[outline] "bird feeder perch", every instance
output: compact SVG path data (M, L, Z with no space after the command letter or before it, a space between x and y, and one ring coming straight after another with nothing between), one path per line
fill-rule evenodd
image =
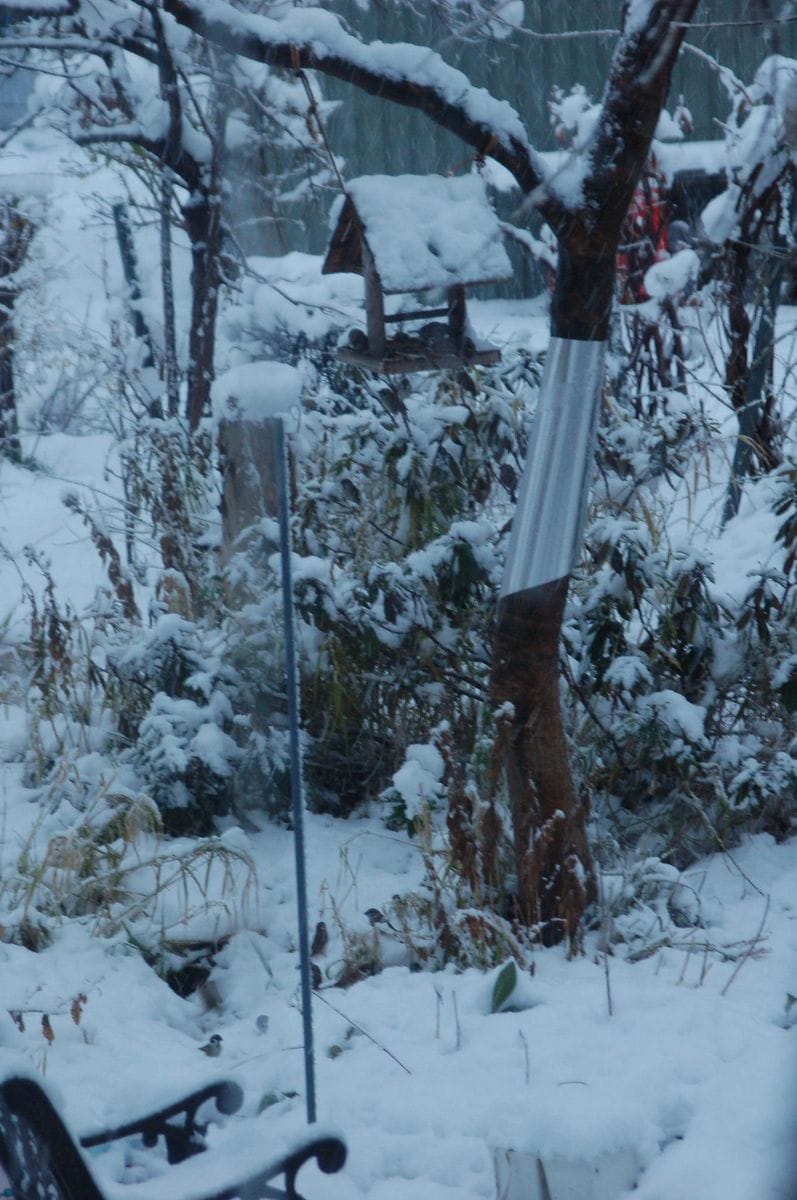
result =
M459 177L374 175L352 180L333 213L333 234L323 267L323 274L345 272L362 274L365 285L366 330L352 329L337 354L342 361L383 373L414 372L476 364L493 365L502 361L498 348L477 338L467 320L466 288L506 280L513 272L503 244L499 222L488 200L485 185L477 174ZM385 296L435 291L445 296L445 305L386 313ZM388 336L387 325L399 325L398 331Z

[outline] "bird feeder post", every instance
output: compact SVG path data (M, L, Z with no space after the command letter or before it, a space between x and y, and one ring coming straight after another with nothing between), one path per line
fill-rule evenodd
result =
M364 240L361 247L365 292L368 350L370 354L377 358L384 356L386 344L384 300L382 287L373 256L367 244Z
M463 353L467 319L466 308L465 289L463 285L457 284L448 288L448 323L452 341L454 346L459 353Z

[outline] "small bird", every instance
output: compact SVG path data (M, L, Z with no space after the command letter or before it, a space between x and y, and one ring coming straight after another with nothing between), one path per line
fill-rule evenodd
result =
M319 920L316 926L311 947L311 956L322 955L325 951L328 940L328 932L326 924L323 920Z
M222 1046L222 1037L218 1034L213 1034L204 1046L199 1047L200 1051L210 1057L217 1057L221 1054Z
M378 909L373 907L366 910L364 914L368 920L372 928L377 928L380 926L384 926L396 933L397 931L385 915Z

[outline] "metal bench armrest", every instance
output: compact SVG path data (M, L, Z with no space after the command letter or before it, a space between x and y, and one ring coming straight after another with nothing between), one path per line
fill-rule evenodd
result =
M199 1109L209 1101L214 1101L219 1114L229 1115L239 1110L243 1100L243 1092L236 1083L222 1080L205 1086L185 1097L150 1113L138 1117L113 1128L90 1132L80 1137L80 1144L86 1150L131 1136L142 1135L146 1146L155 1145L159 1137L164 1137L169 1163L178 1163L204 1149L203 1135L207 1125L196 1122Z
M166 1200L173 1195L185 1200L302 1200L296 1188L296 1177L302 1166L312 1159L316 1160L319 1170L332 1174L343 1166L346 1156L345 1144L334 1132L315 1131L299 1138L287 1153L275 1154L273 1144L263 1142L264 1124L261 1118L243 1122L203 1153L174 1166L164 1174L138 1184L103 1184L104 1200Z
M0 1077L0 1167L6 1171L15 1195L26 1200L169 1200L177 1195L184 1200L302 1200L295 1186L298 1171L313 1158L322 1172L338 1172L346 1160L345 1143L333 1132L315 1127L294 1137L283 1152L275 1151L272 1124L261 1117L241 1120L223 1129L207 1148L199 1137L197 1114L202 1104L213 1100L220 1112L235 1112L241 1103L241 1090L234 1084L216 1082L149 1115L108 1130L88 1134L78 1141L63 1121L47 1091L33 1075L17 1072ZM145 1139L163 1136L174 1153L176 1164L144 1182L123 1184L102 1177L101 1162L91 1163L84 1150L133 1134L143 1134Z

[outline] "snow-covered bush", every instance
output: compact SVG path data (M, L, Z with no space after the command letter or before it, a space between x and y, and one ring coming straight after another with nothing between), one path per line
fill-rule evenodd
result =
M132 744L131 759L142 785L156 802L169 831L212 832L214 817L230 810L230 780L240 752L230 733L235 715L229 694L234 688L234 674L224 668L222 640L176 614L164 614L113 660L114 670L125 685L125 716Z
M506 530L523 455L523 432L534 398L540 363L514 352L500 370L380 381L341 369L330 352L329 311L306 258L291 257L290 284L313 309L276 308L262 283L227 320L253 358L258 355L257 310L263 312L268 353L281 345L309 380L296 446L295 583L299 616L307 777L312 805L340 813L380 797L387 821L420 835L431 815L443 837L432 853L445 887L430 883L425 901L412 904L409 940L420 943L418 911L425 913L432 944L461 905L491 908L500 920L512 913L512 877L495 751L495 717L489 699L489 636ZM673 311L662 325L662 358L639 359L639 345L617 340L599 440L599 464L585 558L577 572L566 625L564 694L583 787L591 792L602 821L624 848L639 845L682 866L706 850L732 842L743 829L785 830L784 792L792 796L791 717L769 679L777 666L751 639L761 598L721 595L713 583L712 546L676 542L666 529L673 497L706 461L719 434L712 411L691 388L699 336L682 337L684 288L667 286L652 306L666 301ZM694 280L693 254L674 276Z
M32 828L14 856L5 861L0 888L0 938L38 951L50 943L55 928L72 919L89 924L96 933L121 939L123 945L142 954L166 976L185 966L185 933L193 923L198 947L223 937L241 921L254 880L254 868L245 846L233 836L195 840L166 838L156 806L149 797L130 790L118 779L102 774L108 766L96 755L97 763L83 763L88 778L70 780L63 774L53 779ZM88 800L85 788L68 785L93 783ZM75 804L76 796L82 797L79 812Z
M215 476L203 456L202 441L184 441L179 426L143 417L134 433L135 454L124 457L129 511L116 517L133 516L133 535L138 544L146 522L151 550L133 560L131 572L122 560L102 517L72 492L65 497L66 505L84 520L107 573L108 585L99 591L91 610L80 617L59 601L55 582L44 564L42 597L28 589L32 632L24 654L32 672L28 700L31 733L27 758L29 782L49 785L56 776L71 777L70 766L92 751L106 756L105 778L122 771L156 803L165 829L173 833L212 833L214 818L230 812L233 802L232 779L243 752L234 737L241 690L238 672L228 659L231 639L215 552L208 553L208 524L217 503ZM147 624L136 602L136 576L150 584L152 601ZM89 803L94 783L87 782L82 803Z
M395 781L410 747L430 742L434 730L447 729L453 755L467 762L488 718L488 635L495 597L508 504L519 473L526 386L508 372L417 377L402 385L363 380L345 396L321 378L302 429L295 582L302 627L304 711L308 736L307 772L315 803L342 812L388 788L391 809L403 796ZM532 382L539 368L529 365Z
M521 454L519 406L533 404L533 390L519 382L528 366L521 360L479 377L476 396L456 378L443 383L416 377L408 390L365 383L345 397L322 380L302 431L302 469L297 534L306 551L297 565L297 591L303 623L304 701L309 741L307 764L314 802L339 810L381 794L391 820L414 822L428 807L446 818L455 867L485 901L497 898L484 883L478 828L487 804L503 797L493 775L494 720L488 697L486 631L494 608L503 531ZM787 689L793 638L778 601L761 596L762 581L734 600L714 587L711 548L692 549L667 535L670 498L708 454L718 430L674 376L643 414L620 357L600 434L599 472L587 541L588 553L576 576L565 633L565 695L582 782L624 846L640 844L682 866L707 850L732 843L743 829L781 833L789 827L794 795L793 717L776 689ZM782 629L781 650L772 658L773 621ZM779 508L792 512L784 476Z
M794 821L797 760L794 750L795 722L788 704L789 661L794 649L787 571L767 571L736 597L720 593L714 584L710 547L698 553L674 542L666 530L668 482L683 477L695 455L704 454L713 434L676 392L674 410L661 412L644 426L616 409L601 435L601 480L587 540L590 556L577 575L566 633L568 671L575 687L570 699L584 779L614 832L626 846L645 847L682 867L704 852L732 844L742 830L766 830L782 837ZM778 495L781 511L791 510L785 481ZM779 535L788 542L789 520Z

